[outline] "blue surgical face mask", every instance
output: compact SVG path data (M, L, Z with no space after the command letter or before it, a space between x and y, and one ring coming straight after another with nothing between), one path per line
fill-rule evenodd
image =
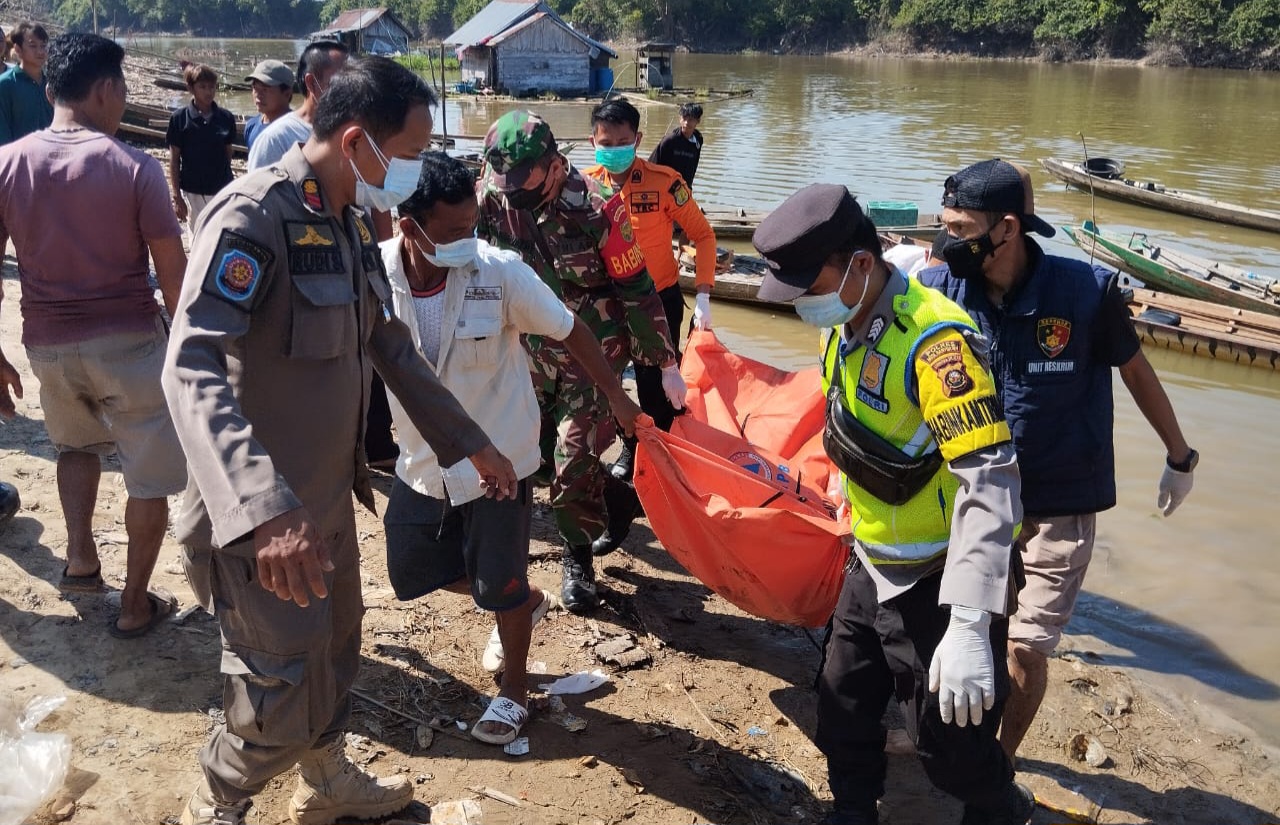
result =
M399 158L387 159L372 137L366 131L366 137L386 172L383 184L379 187L367 183L361 175L353 160L349 160L357 180L355 197L357 205L383 211L389 211L410 197L416 190L421 173L423 163L421 159L410 160Z
M835 292L822 295L803 295L794 299L793 304L802 321L816 327L824 328L841 326L852 320L862 308L869 286L870 277L864 278L864 289L856 304L851 307L845 305L841 297L842 290L852 266L852 257Z
M609 172L615 174L620 174L627 171L634 164L636 157L636 148L634 144L625 146L608 147L596 146L595 151L595 160Z
M410 218L414 225L435 247L435 254L428 253L415 240L415 244L419 251L429 262L438 267L448 269L465 266L474 261L478 253L478 239L474 234L470 237L443 244L435 242L415 219Z

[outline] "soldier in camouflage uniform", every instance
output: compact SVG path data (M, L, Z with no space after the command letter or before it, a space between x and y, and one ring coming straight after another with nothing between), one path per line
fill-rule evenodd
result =
M486 167L477 187L481 209L478 234L494 245L516 251L593 331L610 363L620 376L628 361L665 368L672 380L669 395L674 407L683 407L684 385L679 376L665 314L634 238L627 206L608 186L580 174L560 152L548 123L530 112L516 111L502 116L487 132L484 151ZM608 403L560 342L536 336L526 336L534 387L545 422L552 421L556 431L551 502L564 544L562 598L568 610L586 612L599 604L592 564L591 543L605 527L604 470L599 459L616 435Z

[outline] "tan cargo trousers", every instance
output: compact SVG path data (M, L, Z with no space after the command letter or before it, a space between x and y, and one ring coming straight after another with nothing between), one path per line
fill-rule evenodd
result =
M325 576L330 595L303 608L260 587L255 558L236 553L243 545L223 551L185 547L184 560L196 597L214 612L221 625L224 723L216 728L199 756L212 793L220 803L231 804L253 796L275 777L292 768L307 751L323 745L342 734L350 713L350 692L359 668L363 606L359 573L359 552L353 512L347 511L347 523L338 531L324 531L335 569Z

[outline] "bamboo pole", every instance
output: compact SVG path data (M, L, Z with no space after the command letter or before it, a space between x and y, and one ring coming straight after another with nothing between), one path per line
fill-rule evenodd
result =
M448 147L448 131L446 111L447 97L447 83L445 79L445 44L441 43L440 49L441 55L441 106L440 111L441 125L441 129L444 140L444 145Z

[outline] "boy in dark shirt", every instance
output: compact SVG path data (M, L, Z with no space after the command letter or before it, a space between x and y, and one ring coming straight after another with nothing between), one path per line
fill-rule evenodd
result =
M664 136L649 157L649 162L667 166L677 171L687 184L692 189L700 158L700 154L703 143L703 136L697 128L703 116L703 107L696 103L687 103L680 106L680 126Z
M167 130L167 142L170 152L169 174L175 213L180 221L187 221L193 232L200 213L219 190L233 179L230 162L236 131L234 116L214 103L217 87L217 73L207 65L190 65L184 71L184 78L192 97L191 103L173 114Z

